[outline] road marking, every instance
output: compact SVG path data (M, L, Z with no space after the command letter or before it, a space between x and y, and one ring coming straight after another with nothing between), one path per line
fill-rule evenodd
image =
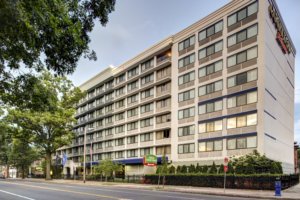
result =
M0 190L0 192L15 196L25 199L30 200L35 200L35 199L27 197L13 193L2 190Z
M42 189L55 191L66 192L71 193L85 195L90 196L103 197L101 198L115 199L119 200L120 198L115 197L111 196L95 194L91 193L81 192L68 190L60 189L45 187L37 186L26 184L14 183L5 181L5 183L14 185L18 185L28 187L37 188ZM30 200L35 200L33 199L27 199Z

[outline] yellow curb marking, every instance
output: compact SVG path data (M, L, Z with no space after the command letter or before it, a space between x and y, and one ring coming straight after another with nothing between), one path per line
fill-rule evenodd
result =
M121 199L116 197L103 195L88 193L84 192L80 192L68 190L60 189L45 187L29 185L18 183L14 183L5 181L5 183L10 184L23 186L28 187L43 189L48 190L58 191L71 193L84 195L100 197L112 199L119 199L117 200Z

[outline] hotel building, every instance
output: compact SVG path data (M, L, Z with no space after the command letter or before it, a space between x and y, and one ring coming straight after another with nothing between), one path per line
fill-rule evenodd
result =
M214 12L183 30L156 44L118 67L109 67L81 85L81 89L87 92L87 96L78 103L76 116L77 122L74 128L77 137L70 146L62 149L68 156L65 172L72 174L75 166L82 166L84 134L86 128L87 162L96 164L104 159L109 158L125 164L125 174L143 174L147 171L143 164L143 156L150 154L158 155L158 163L164 153L172 165L210 164L214 161L218 164L222 163L225 157L245 155L256 150L270 158L281 162L285 173L294 172L294 109L295 57L296 51L274 0L234 0ZM90 150L92 144L92 161Z

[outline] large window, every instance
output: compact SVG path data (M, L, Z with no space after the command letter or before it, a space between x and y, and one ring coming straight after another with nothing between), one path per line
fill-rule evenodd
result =
M223 67L223 62L224 61L220 60L207 66L203 67L199 69L199 78L204 77L219 71L222 71Z
M122 87L114 91L116 92L116 97L121 95L124 94L125 94L125 86Z
M116 78L116 84L118 84L124 81L125 81L125 77L126 79L125 74L125 73L117 77Z
M140 94L134 94L136 95L129 96L127 100L127 103L130 104L138 101L138 95Z
M199 33L199 41L206 39L206 38L212 36L210 35L214 35L214 34L219 32L223 30L223 21L224 20L220 21L213 25L200 32Z
M153 133L144 133L146 134L141 134L140 137L140 141L143 142L152 141L153 139Z
M178 85L181 85L189 82L195 80L195 72L193 71L191 72L190 72L181 76L178 77Z
M257 101L257 91L252 91L247 93L235 96L234 96L227 98L227 108L231 108L245 105L258 102Z
M129 158L134 157L138 157L138 149L134 149L132 150L128 150L127 153L127 157Z
M138 121L134 122L132 122L127 124L127 130L129 131L138 129Z
M254 114L242 115L243 116L232 117L227 119L227 129L230 129L243 127L257 125L257 115L255 112Z
M149 148L141 148L140 151L140 156L151 155L153 154L153 148L147 147Z
M154 79L154 74L152 74L154 73L150 74L146 76L141 78L141 83L142 85L152 82Z
M135 116L139 115L138 114L138 107L131 109L127 111L127 117L129 118Z
M220 42L217 42L207 47L200 50L199 51L199 59L201 59L209 56L213 54L223 50L223 41L218 41Z
M230 139L227 139L227 149L229 150L238 149L255 148L257 147L257 136L253 136L249 137L242 137Z
M153 125L153 118L146 118L148 119L141 120L140 123L141 128L148 127Z
M223 122L222 120L218 120L216 121L212 121L204 123L199 124L198 129L199 129L199 133L204 133L217 131L221 131L223 128Z
M195 62L195 54L193 54L195 53L191 54L185 57L180 59L178 62L178 68L184 67L190 64Z
M195 152L195 144L193 143L189 144L186 144L178 145L178 154L193 153Z
M159 146L161 147L156 147L156 155L160 155L171 154L171 146Z
M201 96L205 95L219 91L221 91L223 88L223 82L221 79L220 81L214 82L210 84L199 87L198 91L198 95Z
M138 80L133 82L132 82L128 84L127 89L128 87L128 91L134 90L134 89L138 88Z
M125 116L125 112L117 114L115 116L116 121L123 120Z
M199 115L203 114L208 113L219 111L223 109L223 100L219 100L217 101L208 103L200 105L199 105L198 109L199 107L198 113Z
M178 51L181 51L195 44L195 37L194 35L186 39L178 44Z
M116 134L121 133L123 133L125 130L125 125L119 125L121 126L116 126L115 130Z
M223 141L221 140L216 140L212 141L200 142L198 144L199 152L203 152L218 151L222 151L223 149Z
M141 71L144 71L154 66L154 59L151 59L141 64Z
M245 62L254 58L257 58L258 54L257 46L238 53L227 58L227 67L229 67Z
M189 126L179 127L178 130L178 135L179 137L183 136L192 135L195 133L195 125L191 125Z
M119 138L115 140L115 146L120 146L124 145L124 142L125 138Z
M181 119L192 117L195 115L195 109L196 108L193 107L184 109L178 111L178 117L179 121Z
M116 159L123 158L124 158L124 151L117 151L119 152L115 152L115 157Z
M178 94L178 101L180 102L192 99L196 98L195 97L195 90L193 89L191 90L189 90Z
M141 106L140 112L142 113L140 114L147 112L153 111L153 103L151 103Z
M128 71L128 78L134 77L135 76L139 74L139 68L137 67L134 68Z
M236 75L228 78L227 85L228 83L228 88L243 84L253 81L257 80L257 69L253 69L255 70L252 70L239 74Z
M156 123L158 124L167 123L165 122L170 122L171 120L171 114L166 114L158 116L156 118Z
M123 100L118 101L115 103L115 107L118 109L119 108L121 108L125 106L125 99L121 99Z
M227 40L227 46L229 47L236 44L248 39L252 37L257 35L258 33L258 25L256 24L254 25L249 27L228 37Z
M227 21L228 26L230 26L238 22L255 13L257 13L258 9L258 5L256 1L255 3L252 4L233 14L228 17L228 23Z
M127 137L127 144L131 144L138 143L138 135L133 136Z
M144 99L150 97L154 95L154 88L151 88L146 90L141 92L141 99Z

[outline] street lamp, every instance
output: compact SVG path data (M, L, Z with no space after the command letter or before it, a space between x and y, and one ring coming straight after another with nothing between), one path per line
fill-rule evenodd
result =
M87 182L86 181L86 135L87 129L85 125L84 136L84 154L83 159L84 157L84 162L83 166L84 164L83 169L83 183ZM89 131L95 129L93 128L88 128Z

